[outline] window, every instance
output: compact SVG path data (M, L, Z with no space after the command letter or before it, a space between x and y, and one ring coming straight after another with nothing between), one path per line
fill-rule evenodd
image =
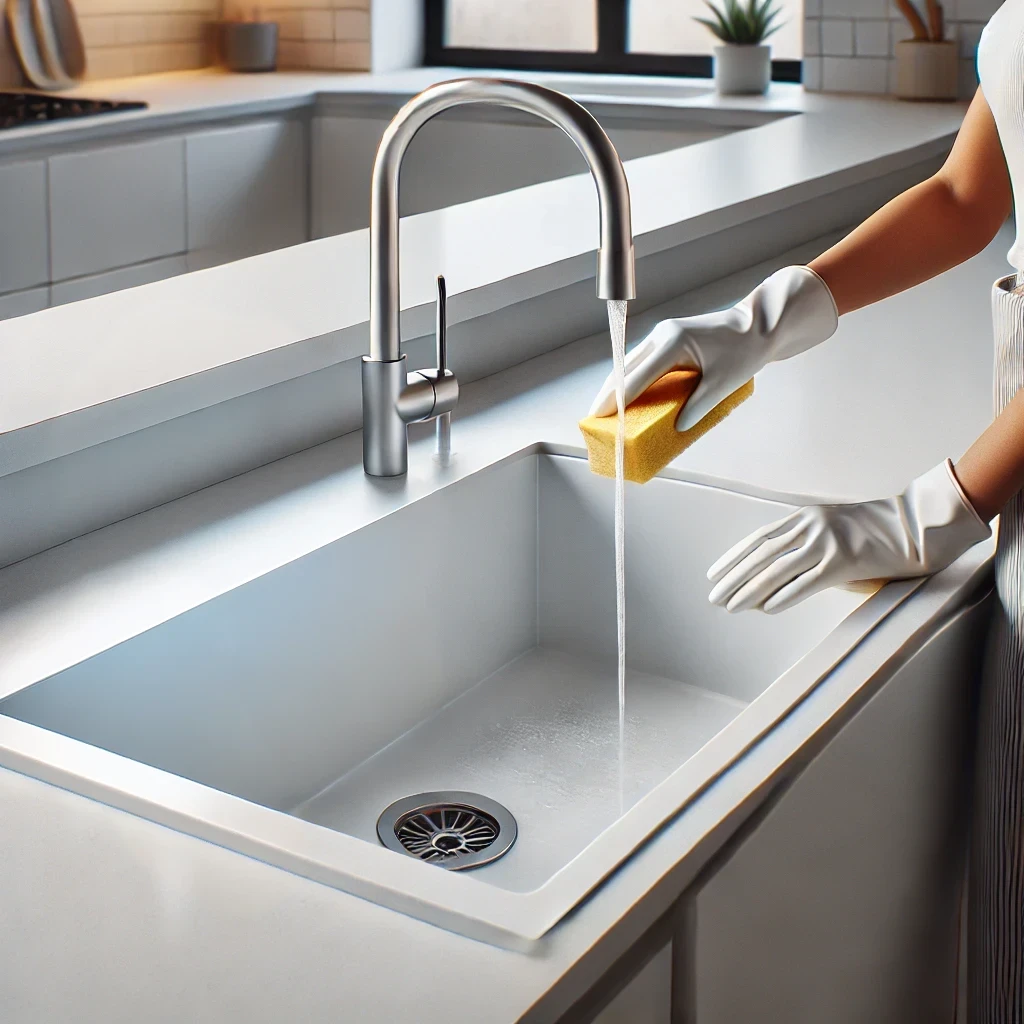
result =
M709 31L693 19L708 12L703 0L426 0L426 64L456 66L709 76L712 69L711 54L716 41ZM770 38L773 50L773 77L777 80L800 81L803 0L780 0L783 27Z
M508 2L504 0L447 0L445 14L446 46L474 49L495 49L534 51L592 52L597 48L596 6L593 0L515 0Z
M628 47L630 52L649 54L696 54L709 55L717 41L705 27L693 19L709 15L703 0L632 0L629 4ZM802 59L802 0L779 0L781 28L769 38L775 60L798 61Z

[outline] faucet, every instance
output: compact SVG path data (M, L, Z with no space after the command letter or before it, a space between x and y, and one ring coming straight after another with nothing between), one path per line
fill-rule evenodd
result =
M537 85L498 79L460 79L433 85L406 103L385 130L376 154L372 175L370 223L370 352L362 361L363 463L366 474L377 477L403 476L408 468L408 424L439 418L439 440L459 397L458 380L447 367L444 332L446 302L442 278L438 282L437 368L407 374L406 357L400 350L399 244L398 192L400 167L409 142L426 122L448 108L469 103L491 103L533 113L560 128L572 140L586 160L598 191L600 218L600 244L597 262L597 298L624 301L635 297L634 264L628 184L617 151L596 119L582 106L558 92Z

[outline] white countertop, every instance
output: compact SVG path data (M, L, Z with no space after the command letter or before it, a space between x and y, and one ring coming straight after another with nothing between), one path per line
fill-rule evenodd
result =
M14 773L0 771L0 853L5 927L0 930L0 1019L29 1024L210 1021L422 1021L455 990L474 998L474 1021L551 1020L659 915L699 866L679 858L718 824L722 808L758 788L779 752L813 729L842 697L825 685L763 744L635 857L527 957L469 940ZM457 460L445 471L431 461L427 436L414 442L408 480L376 482L361 474L359 434L351 434L100 530L0 571L0 694L9 692L324 544L444 484L538 440L578 449L577 422L608 367L607 337L586 339L467 387L453 427ZM196 403L357 354L365 343L365 231L0 324L0 364L14 368L0 383L0 452L11 469ZM835 339L801 358L770 367L759 377L755 397L679 459L680 471L761 491L855 498L889 493L946 455L958 455L987 423L990 407L989 283L1004 271L1008 234L969 264L913 291L845 318ZM812 193L843 176L873 176L948 144L959 110L824 97L818 111L628 166L640 246L706 234ZM505 251L448 269L454 312L463 317L589 272L596 227L588 181L576 177L409 220L403 230L407 254L452 251L484 229L511 239ZM632 320L633 336L657 317L721 305L738 297L770 269L763 266ZM432 295L426 278L409 280L404 294L415 315L428 316ZM252 79L195 76L195 90L248 88ZM551 230L528 211L541 201L566 208ZM148 358L137 358L127 341L143 321L151 339ZM226 362L240 373L207 373ZM339 266L360 280L349 289ZM146 403L130 397L151 386Z
M0 322L0 476L357 356L368 346L368 231L362 230ZM727 101L725 107L801 111L796 115L685 148L627 161L638 258L664 250L945 152L963 114L958 105L904 105L892 100L823 96L782 87L765 99ZM584 173L402 220L402 329L407 338L427 333L432 316L436 267L446 268L451 325L593 276L597 233L596 198L590 177ZM151 111L112 117L112 128L184 111L258 108L260 103L343 91L410 92L454 73L449 69L423 69L386 76L244 76L207 73L131 80L130 89L154 103ZM724 105L711 93L677 99L652 99L679 112ZM125 86L90 82L89 90L117 96ZM629 107L639 101L615 97L607 101ZM77 131L61 126L20 133Z
M479 997L474 1021L549 1020L660 914L685 882L678 856L716 823L721 804L759 785L759 774L795 732L811 730L839 697L826 685L775 733L549 935L536 955L521 955L477 943L13 773L0 773L0 863L4 863L4 922L0 935L0 1019L23 1022L247 1021L430 1020L425 1010L456 990ZM988 420L991 364L987 285L1004 270L1008 231L981 256L936 281L844 319L836 338L806 356L770 367L759 377L755 396L676 463L689 474L734 478L758 489L803 491L852 497L886 493L948 454L958 455ZM148 620L293 557L449 479L428 458L429 439L416 442L409 481L382 484L362 477L358 435L351 435L205 490L20 563L0 573L0 656L5 674L42 670L46 658L82 655L81 643L109 642L112 628L136 630ZM575 422L608 366L605 337L583 341L468 387L454 429L457 476L536 439L578 446ZM655 315L715 304L737 293L763 272L763 267Z
M381 74L294 71L265 74L236 74L213 68L87 82L61 94L67 97L146 102L147 109L106 114L99 117L63 120L0 132L0 159L19 152L203 122L309 107L319 97L342 95L390 98L393 104L436 82L452 78L495 75L558 85L564 82L610 83L612 92L594 86L572 94L612 105L635 106L636 100L622 94L623 86L630 89L651 82L651 92L643 98L643 106L675 109L681 102L697 110L782 112L825 107L832 101L792 85L776 84L766 97L721 98L715 94L708 80L668 80L659 77L515 72L441 67L408 69ZM678 81L684 96L672 96L671 82ZM694 88L704 90L700 96L684 94Z

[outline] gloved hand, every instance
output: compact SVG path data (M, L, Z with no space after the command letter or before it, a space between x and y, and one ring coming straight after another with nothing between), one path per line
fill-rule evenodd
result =
M699 369L701 381L677 418L676 430L688 430L769 362L792 357L828 339L836 330L838 319L835 303L824 281L807 267L793 266L777 271L734 307L720 312L663 321L626 357L625 401L627 405L668 372L681 368ZM605 416L616 411L614 375L609 376L592 405L590 415Z
M707 572L714 585L708 600L733 612L756 608L769 613L784 611L822 589L855 581L903 578L932 574L949 565L970 547L992 535L989 526L980 519L958 483L949 459L911 483L898 497L860 503L806 507L756 531L727 552Z

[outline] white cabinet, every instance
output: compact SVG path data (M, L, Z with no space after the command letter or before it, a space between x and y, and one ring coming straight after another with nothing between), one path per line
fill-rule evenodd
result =
M296 244L308 240L308 149L305 123L291 119L234 126L190 135L186 141L187 209L189 267L198 268Z
M312 207L312 236L316 238L331 236L367 227L369 222L370 179L374 156L388 118L319 116L313 122L311 169ZM402 213L407 212L407 202L402 194ZM403 189L408 177L407 172L403 169Z
M140 138L109 146L94 146L0 165L0 296L24 292L46 284L44 305L65 303L308 241L310 213L308 122L292 115L156 138ZM30 300L23 296L2 308L23 311Z
M593 1024L672 1024L672 947L670 942L630 981L622 991L595 1019Z
M46 169L43 161L37 160L0 165L0 293L14 292L49 282L49 262L47 244Z
M452 111L431 120L410 142L401 170L400 210L402 217L435 210L566 176L586 173L585 159L559 129L528 115L490 109L485 112ZM395 110L382 107L365 110L361 114L325 113L314 119L312 148L313 236L321 237L364 228L368 226L370 178L376 149ZM688 146L726 133L730 129L606 117L602 121L623 160ZM596 194L593 200L596 218Z
M186 251L185 206L185 146L183 138L164 138L53 156L49 160L50 239L53 281L106 271Z

